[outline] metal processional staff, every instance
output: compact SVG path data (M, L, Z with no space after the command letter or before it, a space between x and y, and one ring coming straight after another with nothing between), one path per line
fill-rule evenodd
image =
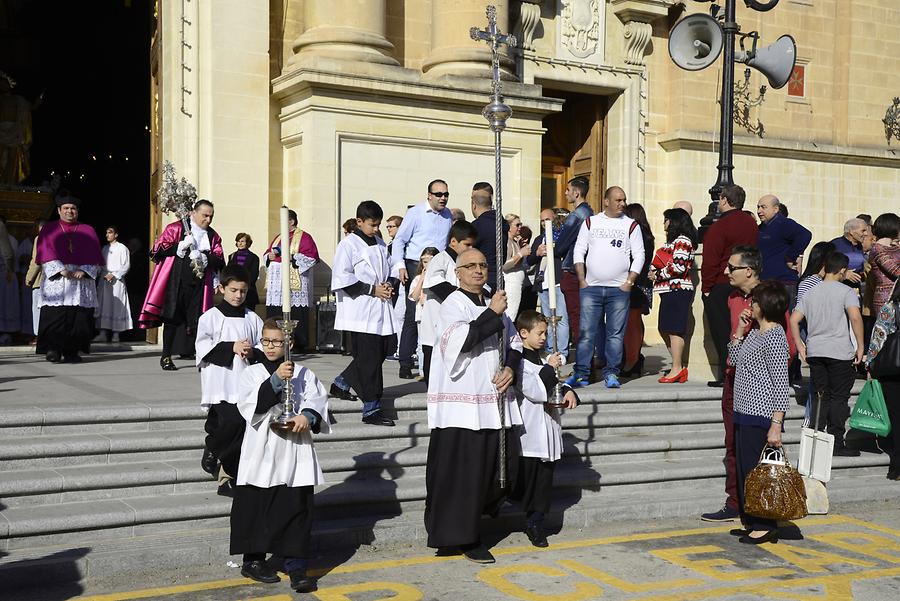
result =
M490 103L484 107L482 114L487 120L494 135L495 157L495 199L496 229L495 233L496 245L496 273L498 290L504 290L504 281L502 269L504 252L502 220L501 135L506 126L506 122L512 114L511 108L503 102L501 91L500 62L500 46L505 45L509 48L515 48L517 44L516 37L506 34L501 34L497 26L495 6L490 5L485 9L489 27L485 30L480 30L476 27L470 28L470 35L473 40L483 40L490 44L492 55L492 98ZM499 467L499 477L501 489L506 487L506 463L505 394L500 394L498 398L501 426L500 430ZM500 369L503 367L507 343L505 333L501 333L499 345L500 361Z

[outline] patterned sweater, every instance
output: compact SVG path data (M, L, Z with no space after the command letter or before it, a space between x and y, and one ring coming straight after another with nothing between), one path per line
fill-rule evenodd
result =
M732 340L728 345L730 361L736 366L734 389L734 417L735 423L765 427L769 426L773 411L788 411L789 391L788 364L788 345L785 332L779 324L764 332L757 329L751 330L743 341Z
M695 290L691 277L694 259L694 248L689 238L685 236L678 236L673 242L665 244L661 249L672 253L672 259L661 269L657 272L657 276L654 286L654 291L658 293L664 293L674 290Z

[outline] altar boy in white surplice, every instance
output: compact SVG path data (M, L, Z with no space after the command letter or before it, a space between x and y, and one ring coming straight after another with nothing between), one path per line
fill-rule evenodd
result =
M484 255L474 248L459 253L456 264L459 289L448 296L441 305L440 333L434 349L427 399L428 424L431 431L427 460L425 524L428 535L427 544L443 555L462 552L468 560L480 563L492 563L495 559L480 540L480 515L495 513L504 499L498 476L500 429L523 423L511 386L521 358L521 343L505 313L507 296L501 290L486 302L483 293L488 271ZM513 482L519 454L517 437L511 430L507 438L508 479ZM501 364L498 348L500 336L506 337L508 351ZM502 397L504 415L501 421L499 402Z
M327 396L324 386L310 369L284 360L286 339L275 318L270 318L262 326L261 348L253 349L254 363L242 373L238 409L247 424L244 435L231 514L230 553L243 555L242 575L261 582L271 583L280 581L272 564L283 563L283 568L290 576L292 589L302 593L316 590L316 581L306 575L313 515L313 487L325 483L313 444L312 433L330 433ZM292 378L293 404L299 415L291 420L293 430L285 435L274 432L269 425L281 408L285 380ZM272 553L273 559L266 563L266 553Z
M101 253L105 261L105 267L101 269L98 280L97 287L98 306L96 310L96 326L99 331L98 339L105 341L107 331L112 332L112 342L119 342L119 333L133 328L128 294L124 279L130 268L130 254L129 249L118 241L119 232L117 226L108 226L105 233L108 244L101 249Z
M345 237L336 248L332 273L331 287L336 297L336 315L334 329L350 332L353 360L334 381L329 393L337 398L351 399L351 388L363 403L362 422L371 425L394 426L394 422L381 412L381 400L383 392L383 379L382 366L388 354L396 330L391 300L394 287L400 282L392 277L390 260L385 243L377 235L383 215L381 207L372 200L361 202L356 211L357 229Z
M559 408L547 404L558 381L555 369L563 363L562 356L558 352L544 358L543 353L547 338L547 318L536 311L526 309L516 319L516 327L523 344L523 358L517 387L520 393L519 400L523 423L519 430L521 453L515 483L509 498L518 502L526 514L527 521L525 533L535 547L548 547L543 527L544 518L550 507L555 463L560 459L563 447ZM561 384L565 408L574 409L579 401L574 391L567 385Z

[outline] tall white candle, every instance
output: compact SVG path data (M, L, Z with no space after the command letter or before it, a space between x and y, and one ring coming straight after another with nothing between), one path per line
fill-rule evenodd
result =
M557 300L555 291L556 281L554 254L554 246L552 226L552 220L546 220L544 223L544 228L546 252L546 258L545 279L548 289L549 304L551 311L557 310Z
M289 226L288 219L288 208L283 206L280 208L280 246L281 268L281 277L282 299L283 313L289 314L291 309L291 300L289 270L291 261L290 252Z

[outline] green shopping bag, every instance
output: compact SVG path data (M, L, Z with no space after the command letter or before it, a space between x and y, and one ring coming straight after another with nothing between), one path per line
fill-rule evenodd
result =
M877 380L868 380L861 391L849 421L850 428L863 431L884 437L890 433L891 427L881 386Z

